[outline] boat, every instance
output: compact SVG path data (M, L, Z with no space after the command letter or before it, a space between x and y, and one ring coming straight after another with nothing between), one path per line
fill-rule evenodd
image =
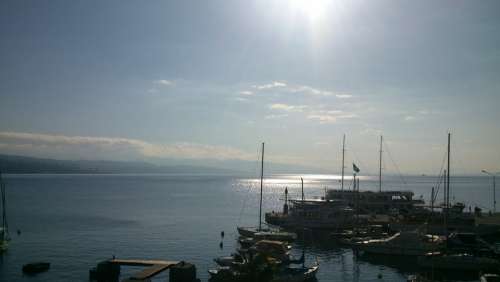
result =
M344 134L342 154L342 169L341 188L328 190L325 197L326 200L342 201L351 207L357 207L359 214L391 214L396 215L412 213L420 209L424 202L422 199L413 199L414 193L411 191L398 190L388 191L382 191L382 162L383 152L382 148L383 144L383 136L380 136L379 165L378 191L357 191L344 189L343 181L344 177L344 170L345 136Z
M263 189L264 167L264 149L266 144L262 143L261 167L260 184L260 192L259 215L259 223L257 227L237 227L237 230L240 235L246 237L255 238L259 240L265 239L272 240L286 241L289 242L293 241L297 238L296 234L279 230L268 228L262 228L262 211Z
M224 256L216 258L214 260L219 266L226 267L230 266L236 263L244 263L245 261L245 259L243 255L236 253L234 253L229 256Z
M0 253L7 250L10 239L7 220L6 209L6 204L5 185L2 176L1 171L0 174L0 192L1 196L2 212L2 224L0 227Z
M50 263L46 262L33 262L35 263L30 263L23 265L22 269L23 273L30 274L35 274L43 272L48 271L50 267Z
M498 274L492 274L488 273L480 276L480 282L500 282L500 275Z
M366 241L374 239L381 239L386 238L392 235L389 231L387 227L380 225L371 225L367 226L358 226L352 229L343 230L339 232L332 232L330 235L331 238L342 244L347 245L352 245L357 242Z
M359 220L366 222L366 224L375 223L382 223L386 224L390 223L391 218L423 211L424 200L418 199L413 199L414 193L411 191L404 191L400 190L392 191L382 191L382 136L380 146L379 191L359 191L359 189L344 189L344 172L345 136L344 134L342 153L342 169L340 189L331 189L327 191L325 196L317 199L306 199L288 200L285 189L285 202L282 212L273 212L265 214L265 219L268 224L279 226L287 229L291 229L299 227L331 231L352 228L355 223L363 223Z
M423 234L417 230L416 231L406 232L399 232L392 236L384 239L376 239L358 242L354 243L353 246L357 249L367 253L389 255L418 256L424 255L427 253L440 250L443 246L443 241L439 236Z
M500 270L500 261L496 258L481 256L469 253L453 253L431 252L418 258L418 265L423 268L428 268L446 270L471 271L496 271Z
M272 282L298 282L309 281L314 280L317 272L320 267L316 265L311 267L288 267L284 268L273 277Z

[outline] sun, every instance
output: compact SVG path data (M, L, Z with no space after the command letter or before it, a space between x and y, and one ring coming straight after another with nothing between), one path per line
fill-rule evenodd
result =
M321 19L325 14L328 7L329 1L327 0L290 0L291 7L295 12L300 13L309 18L309 20L314 21Z

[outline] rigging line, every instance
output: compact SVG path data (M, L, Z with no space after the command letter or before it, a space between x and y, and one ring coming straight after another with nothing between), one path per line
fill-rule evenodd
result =
M386 142L383 142L383 145L392 163L395 167L401 180L404 185L407 185L407 182L404 178L400 170L398 165L397 164L394 160L388 146Z
M437 187L434 196L434 203L437 198L437 195L439 195L439 191L442 183L443 183L444 172L444 168L446 160L447 155L447 151L445 150L442 161L441 166L438 177L436 180L436 182L435 186Z

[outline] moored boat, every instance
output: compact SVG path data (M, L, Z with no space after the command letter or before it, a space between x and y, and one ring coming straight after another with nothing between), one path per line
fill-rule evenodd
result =
M388 238L363 241L354 243L353 246L357 249L367 253L389 255L420 256L430 252L440 250L443 246L443 241L437 236L423 234L418 231L413 231L411 232L400 232Z
M284 268L273 277L272 282L297 282L310 281L316 278L316 274L320 266L315 265L310 267L288 267Z
M471 271L496 271L500 270L500 261L497 259L489 257L475 255L468 253L454 253L450 254L438 252L432 252L418 258L418 264L420 267L436 269L448 270Z

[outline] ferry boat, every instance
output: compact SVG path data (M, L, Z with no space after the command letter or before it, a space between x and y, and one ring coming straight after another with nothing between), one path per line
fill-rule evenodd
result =
M268 224L275 225L288 229L308 228L309 229L324 229L328 230L350 228L355 221L355 217L354 210L341 201L318 199L306 199L302 200L290 200L289 203L290 203L288 211L280 212L271 212L265 214L265 219Z

